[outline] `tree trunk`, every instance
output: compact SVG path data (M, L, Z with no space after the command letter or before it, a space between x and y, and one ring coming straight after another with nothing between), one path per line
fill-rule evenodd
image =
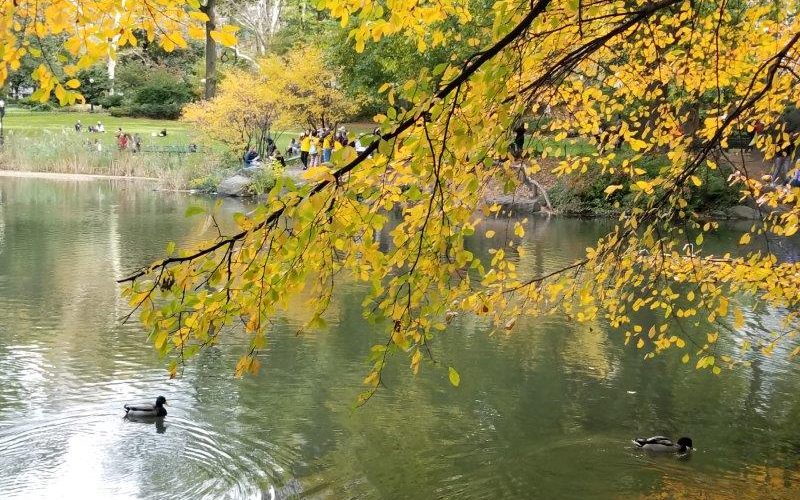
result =
M205 71L205 98L209 99L213 98L216 92L217 80L217 47L216 43L211 36L211 32L216 29L216 0L206 0L206 4L200 10L207 15L209 19L206 23Z

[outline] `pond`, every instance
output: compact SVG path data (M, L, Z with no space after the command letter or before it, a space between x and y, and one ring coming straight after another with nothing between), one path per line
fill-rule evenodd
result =
M114 279L160 255L169 239L188 244L199 230L197 221L184 219L186 206L208 200L151 191L148 185L108 181L85 182L0 178L0 498L208 499L252 499L270 486L300 492L302 498L763 498L800 498L800 407L798 367L783 356L756 358L751 368L716 376L686 368L676 356L643 361L640 352L623 346L622 337L599 324L581 325L557 317L521 322L512 334L490 335L486 324L460 316L433 347L440 366L425 366L418 378L411 377L405 360L397 358L386 376L387 388L361 409L352 409L368 366L364 362L377 333L360 315L361 287L344 282L338 291L325 332L295 335L305 318L303 308L277 319L260 375L235 381L232 370L242 347L235 338L196 357L174 381L137 324L121 325L118 320L127 310ZM527 223L529 257L522 264L539 272L573 260L608 227L609 222L535 218ZM630 437L657 434L692 436L697 450L689 459L646 456L631 448ZM169 413L162 425L123 421L123 402L153 400L159 393L167 397ZM767 329L777 321L776 313L747 312L744 336ZM713 244L723 248L739 239L734 230L722 231ZM462 386L453 389L447 381L447 365L458 367ZM221 209L228 214L247 208L231 199Z

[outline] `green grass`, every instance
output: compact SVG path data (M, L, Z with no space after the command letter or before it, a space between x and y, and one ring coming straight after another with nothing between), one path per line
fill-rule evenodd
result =
M74 125L79 119L85 128L81 136L93 142L97 138L107 147L112 147L116 144L115 131L121 127L126 133L142 135L144 146L153 145L183 145L203 142L194 133L190 124L179 121L121 117L113 117L103 112L41 111L32 111L15 108L9 108L4 118L5 133L35 138L44 136L55 137L59 134L75 134ZM276 142L279 149L285 151L292 138L298 138L302 128L298 126L295 130L275 131ZM353 133L363 133L371 131L375 125L370 123L354 123L345 126ZM101 120L106 130L106 134L93 134L88 132L88 126ZM152 136L163 129L167 129L167 138Z
M85 128L82 134L88 140L100 139L105 144L115 144L114 132L120 127L126 132L132 134L139 134L144 138L146 143L156 141L166 144L186 144L193 142L188 125L178 121L160 120L120 117L113 117L105 113L71 112L38 112L12 108L7 111L4 121L5 132L9 133L23 135L31 137L65 133L76 134L73 127L79 119ZM88 132L88 126L96 123L101 120L106 130L106 134L93 134ZM152 137L163 129L167 129L167 138Z

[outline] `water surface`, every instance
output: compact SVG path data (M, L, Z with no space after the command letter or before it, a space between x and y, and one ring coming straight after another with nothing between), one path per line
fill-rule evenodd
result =
M489 336L486 324L461 316L433 347L441 368L427 367L414 379L400 358L386 374L387 389L357 412L352 407L366 369L365 358L377 332L361 318L362 289L346 282L340 286L325 332L295 336L304 319L302 308L276 321L260 376L235 381L231 372L241 350L235 337L192 360L178 380L167 379L165 368L136 324L122 325L116 320L127 311L113 280L162 253L167 241L191 242L198 228L182 216L187 205L206 201L150 191L147 185L110 182L78 182L0 178L0 498L251 499L270 485L301 484L305 498L800 498L800 406L798 368L781 357L756 359L752 367L719 377L687 369L671 357L643 363L640 352L622 347L622 338L599 323L580 325L557 317L523 323L510 335ZM529 255L520 266L538 273L579 256L608 226L608 222L532 218L527 227ZM647 457L630 448L630 437L658 433L692 436L698 451L688 460ZM155 398L159 393L168 397L170 413L162 426L123 421L122 403ZM775 313L748 313L744 336L761 334L776 324ZM455 390L447 383L446 365L457 366L463 383ZM713 244L722 249L738 239L733 231L722 233ZM229 213L247 208L232 199L222 209Z

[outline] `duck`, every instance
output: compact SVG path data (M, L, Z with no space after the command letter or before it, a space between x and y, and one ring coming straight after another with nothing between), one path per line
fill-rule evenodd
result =
M145 403L139 404L125 404L124 408L126 412L126 417L162 417L167 415L167 411L164 407L167 403L165 396L158 396L155 401L155 404L149 404Z
M638 448L643 449L647 451L659 453L668 453L687 454L693 450L693 443L691 438L683 437L674 442L669 438L662 436L654 436L649 438L636 438L632 440L633 444Z

